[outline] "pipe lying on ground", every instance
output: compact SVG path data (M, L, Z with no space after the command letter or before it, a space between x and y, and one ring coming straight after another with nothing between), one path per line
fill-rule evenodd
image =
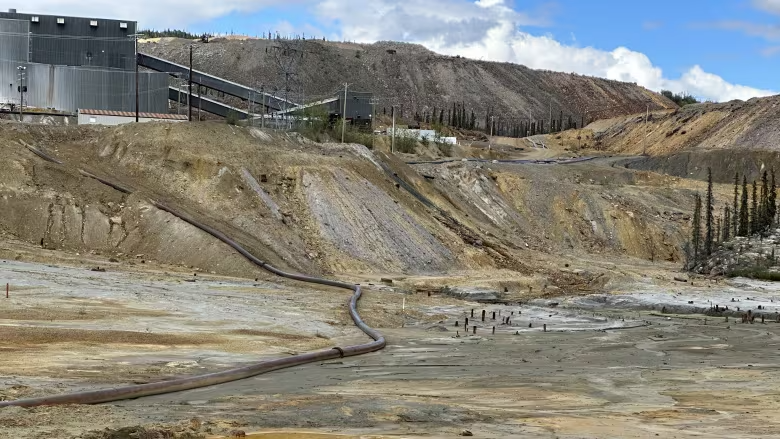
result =
M52 163L53 163L61 165L64 163L59 160L50 156L42 151L38 150L38 149L25 144L24 146L30 151L32 152L41 158Z
M253 263L270 272L279 276L299 281L346 289L354 291L349 303L349 312L354 324L375 341L358 345L345 347L335 347L331 349L267 361L239 368L208 374L159 382L115 388L9 401L0 401L0 407L17 406L26 407L69 404L96 404L189 390L240 380L276 370L309 363L365 354L383 349L386 344L384 337L377 331L365 324L357 312L357 304L362 295L361 287L357 285L282 271L259 259L221 232L159 202L153 202L154 206L173 215L213 236L230 246ZM97 177L80 169L81 174L93 178L125 193L131 193L130 189Z

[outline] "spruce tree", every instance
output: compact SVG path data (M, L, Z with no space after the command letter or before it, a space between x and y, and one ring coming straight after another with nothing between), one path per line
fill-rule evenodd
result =
M739 213L738 206L738 189L739 183L738 176L738 172L736 172L734 180L734 189L733 212L732 211L733 216L732 224L733 230L733 236L738 236Z
M768 198L768 208L769 226L770 228L774 227L777 211L777 203L776 205L777 197L776 189L775 174L774 169L771 169L771 177Z
M699 260L699 251L701 247L701 212L702 204L700 195L696 193L695 198L695 205L693 217L692 234L691 242L693 247L694 260L693 258L694 265L698 264Z
M705 217L706 236L705 238L704 249L706 256L710 256L712 254L714 237L713 220L713 203L712 180L712 175L711 168L708 168L708 181Z
M769 206L768 194L769 190L768 185L768 172L765 170L762 175L760 195L759 220L759 228L761 233L765 233L770 227Z
M714 239L713 245L716 245L720 243L721 220L721 219L720 215L715 218Z
M456 103L453 103L451 113L451 121L450 125L454 127L456 126L457 122L457 108Z
M721 232L722 238L722 242L726 242L730 240L731 234L731 220L729 206L725 204L724 208L723 221L722 234Z
M750 229L749 234L752 235L758 232L758 215L757 184L755 179L752 184L752 196L751 200L750 223Z
M739 212L739 225L738 232L737 236L741 236L743 237L748 236L749 230L749 218L748 197L748 193L746 176L743 176L742 191L740 207Z

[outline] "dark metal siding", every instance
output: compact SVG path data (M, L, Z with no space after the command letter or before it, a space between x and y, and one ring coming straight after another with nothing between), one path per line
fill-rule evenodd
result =
M29 62L58 65L102 67L127 70L133 70L135 59L135 40L129 36L135 34L137 23L127 20L114 20L94 18L85 18L19 13L0 12L0 18L22 20L29 23L30 40L29 47ZM30 22L34 15L41 20L37 23ZM64 18L65 23L61 25L56 23L58 18ZM98 23L97 28L89 25L95 19ZM127 23L127 29L120 29L121 22Z
M24 21L16 20L0 19L0 59L22 63L27 63L29 54L29 23Z
M371 118L373 107L372 102L373 94L365 92L353 92L347 91L347 98L346 118L353 120L361 119L366 120ZM330 114L342 116L344 102L344 93L338 94L338 100L326 105Z

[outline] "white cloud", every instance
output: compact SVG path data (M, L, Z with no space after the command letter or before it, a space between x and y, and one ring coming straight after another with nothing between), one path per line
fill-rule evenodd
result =
M676 92L687 92L704 99L721 101L769 95L774 92L730 83L718 76L705 72L698 66L694 66L677 78L668 78L645 54L622 47L609 51L559 42L551 35L535 36L521 30L523 26L547 24L545 8L539 9L532 16L512 9L505 0L430 0L424 1L362 0L358 7L353 0L287 0L284 4L299 3L301 11L309 10L314 12L324 26L336 29L341 39L362 42L372 42L380 40L396 40L419 43L439 53L464 56L476 59L513 62L536 68L577 73L637 83L652 90L669 89ZM132 0L121 2L114 0L29 0L20 11L81 16L90 16L136 20L142 28L183 28L236 12L249 13L280 4L280 0ZM780 13L780 0L753 0L754 6L770 12Z
M765 11L770 13L780 15L780 0L753 0L753 5L757 8Z
M365 0L362 8L349 8L346 0L322 0L316 10L320 17L340 26L342 39L362 42L371 42L379 40L400 40L419 43L438 53L466 56L470 58L519 63L534 68L577 73L636 83L653 90L669 89L675 92L687 92L705 100L724 101L770 95L775 92L730 83L716 75L706 72L698 65L693 66L676 79L666 77L660 68L654 65L645 54L622 47L609 51L563 44L550 36L535 36L520 30L522 26L536 23L526 15L508 8L501 0L480 0L474 3L463 0L430 0L426 2L399 2L392 0ZM780 4L780 0L755 0L766 4Z

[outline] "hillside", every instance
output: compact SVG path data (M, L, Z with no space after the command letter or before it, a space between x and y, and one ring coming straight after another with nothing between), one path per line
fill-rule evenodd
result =
M645 111L648 105L654 110L677 108L674 103L660 95L633 84L572 74L535 70L516 64L489 62L439 55L418 45L389 42L382 42L368 45L307 40L300 41L250 40L241 41L217 39L208 43L194 42L194 68L242 83L271 90L285 88L285 70L289 72L290 96L293 100L308 101L331 95L348 83L353 90L373 92L377 99L377 113L393 105L400 107L407 117L437 108L451 108L454 102L465 102L466 108L475 112L477 121L483 125L488 110L492 108L495 115L526 120L530 111L533 117L548 120L551 112L558 118L563 111L565 117L571 116L579 124L584 116L591 120ZM189 63L189 40L164 38L142 44L139 50L183 64Z
M396 156L355 145L316 144L295 135L281 135L219 123L185 125L152 124L111 128L13 126L0 123L0 135L7 143L2 152L12 171L0 189L0 207L10 214L0 217L0 229L16 239L50 249L99 252L121 259L140 254L147 260L192 266L229 275L241 275L248 267L240 257L226 255L227 250L207 251L209 240L166 221L166 216L149 205L146 197L173 202L190 211L203 212L209 221L229 231L265 259L282 267L316 273L439 273L449 271L511 269L523 274L544 267L537 256L569 252L679 261L692 190L700 185L652 174L613 168L606 162L548 166L460 162L408 166ZM41 163L25 146L46 150L82 169L113 178L142 192L125 197L62 167Z
M644 113L595 122L581 130L546 136L546 143L574 148L578 143L577 136L582 138L582 154L600 154L641 155L645 149L648 157L633 161L628 165L633 168L661 172L680 177L705 179L707 167L712 168L714 180L725 183L733 181L734 173L746 174L750 180L756 178L762 167L780 169L780 95L743 101L689 105L676 110L651 112L646 124Z

